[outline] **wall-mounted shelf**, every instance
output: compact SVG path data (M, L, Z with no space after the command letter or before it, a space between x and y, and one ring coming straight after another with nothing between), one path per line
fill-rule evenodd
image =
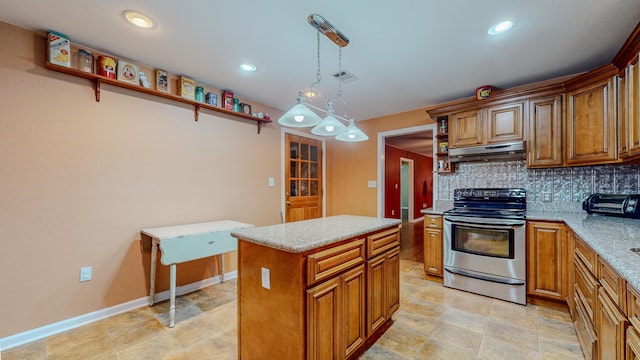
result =
M106 84L134 91L151 95L194 106L194 120L198 121L199 114L201 109L206 109L221 113L255 121L257 122L257 132L260 133L262 124L271 122L272 121L250 115L236 112L208 104L199 102L169 93L164 93L153 89L127 83L102 76L98 74L86 72L72 68L61 66L45 61L45 68L54 71L70 75L87 79L93 82L94 86L96 102L99 102L101 94L101 85Z
M436 173L450 173L453 169L453 165L450 161L448 150L448 139L449 135L446 127L447 117L443 117L434 119L437 124L445 124L440 127L438 127L436 137L436 150L435 154L437 162L437 168ZM446 143L446 151L442 151L441 144L444 145L443 143Z

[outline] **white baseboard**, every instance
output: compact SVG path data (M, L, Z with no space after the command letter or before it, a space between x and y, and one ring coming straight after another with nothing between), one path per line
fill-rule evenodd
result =
M78 316L6 337L0 339L0 350L6 350L38 340L66 331L100 320L148 305L150 301L149 295L141 298L89 313ZM199 281L181 286L176 287L176 295L183 295L221 282L220 276L216 276ZM157 302L169 299L170 291L168 290L156 294L155 298ZM224 275L225 281L230 279L237 278L237 270Z

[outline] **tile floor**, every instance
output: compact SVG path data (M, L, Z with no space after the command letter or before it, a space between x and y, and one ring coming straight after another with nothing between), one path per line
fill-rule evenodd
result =
M390 360L425 359L584 359L568 314L566 310L532 305L523 306L446 288L440 284L425 280L421 262L401 259L401 307L394 317L395 322L389 329L361 358ZM236 280L231 280L178 298L175 328L168 328L168 302L134 310L38 341L1 352L0 360L80 359L85 360L168 359L237 359Z

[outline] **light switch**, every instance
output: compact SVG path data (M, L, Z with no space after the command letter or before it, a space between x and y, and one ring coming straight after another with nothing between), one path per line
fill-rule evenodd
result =
M270 269L262 267L261 269L262 273L262 287L268 289L270 289Z
M368 183L368 188L376 188L377 186L377 182L374 180L369 180Z
M275 185L275 181L273 177L269 177L268 180L268 186L270 187L274 187Z

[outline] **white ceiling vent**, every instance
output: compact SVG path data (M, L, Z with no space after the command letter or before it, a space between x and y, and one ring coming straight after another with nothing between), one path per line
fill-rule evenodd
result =
M337 79L342 81L342 83L349 83L354 81L358 79L357 77L348 71L344 70L342 72L336 73L332 75Z

